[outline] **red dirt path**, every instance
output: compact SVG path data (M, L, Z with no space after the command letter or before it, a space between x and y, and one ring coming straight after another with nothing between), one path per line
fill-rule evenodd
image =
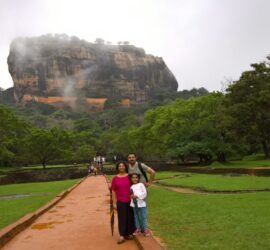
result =
M85 181L84 181L65 198L39 218L28 228L18 235L2 248L2 250L60 250L100 250L138 250L136 243L132 240L119 245L116 242L118 238L117 217L116 219L115 230L114 236L111 236L109 221L109 195L106 181L104 176L88 177Z

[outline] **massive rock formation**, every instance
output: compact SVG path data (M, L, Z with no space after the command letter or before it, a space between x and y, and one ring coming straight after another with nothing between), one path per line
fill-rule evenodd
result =
M10 47L10 53L8 57L8 61L9 71L12 77L14 84L14 95L17 102L22 103L29 101L36 101L59 105L66 104L71 106L79 102L98 107L102 109L105 101L109 98L113 98L121 100L123 105L127 105L146 102L156 90L177 91L178 84L175 78L164 62L162 58L145 54L145 51L132 45L115 45L95 44L84 41L74 37L68 37L65 35L48 35L34 38L18 38L13 41Z

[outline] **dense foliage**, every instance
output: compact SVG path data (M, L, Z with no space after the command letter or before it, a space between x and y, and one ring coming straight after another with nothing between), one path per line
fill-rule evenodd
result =
M238 81L227 89L228 92L227 97L228 108L228 112L232 118L231 124L231 128L237 132L238 136L243 137L250 147L250 151L256 150L257 146L262 146L265 156L269 158L270 129L270 61L265 61L267 62L256 64L252 64L252 70L244 72Z
M74 112L70 110L58 110L51 106L37 103L28 103L26 107L15 107L9 108L5 105L0 105L0 165L25 165L39 162L45 167L48 162L56 161L87 162L96 154L111 156L116 155L124 157L130 151L136 152L146 160L170 160L208 162L215 160L223 162L230 158L242 157L242 155L260 152L264 152L265 157L269 157L270 126L270 67L269 60L258 64L252 64L252 69L243 73L238 81L231 84L224 93L216 92L210 93L204 88L180 91L176 93L157 92L152 94L153 98L149 103L127 108L119 106L115 100L109 100L104 111L97 113Z
M228 118L225 113L225 108L223 105L225 97L222 93L213 93L206 96L195 98L191 98L187 100L178 99L170 104L150 110L146 113L142 126L124 131L120 134L119 138L117 151L125 154L129 151L135 151L145 157L150 155L155 158L164 159L181 159L182 161L191 160L208 161L215 159L221 161L225 161L227 156L231 156L239 154L242 147L240 139L235 137L233 133L227 128Z

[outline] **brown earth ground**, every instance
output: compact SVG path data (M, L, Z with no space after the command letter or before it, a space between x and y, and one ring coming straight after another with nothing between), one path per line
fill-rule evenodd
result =
M87 178L74 190L54 207L38 218L33 224L18 235L2 248L4 250L63 250L122 250L138 250L136 243L132 240L127 241L119 246L116 242L118 238L117 221L115 217L115 231L114 236L111 236L109 210L109 194L106 179L102 176L92 177Z

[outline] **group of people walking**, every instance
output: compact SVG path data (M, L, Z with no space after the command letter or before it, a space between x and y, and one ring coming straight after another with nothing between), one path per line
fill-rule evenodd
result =
M89 175L93 175L96 176L98 174L103 174L103 165L105 162L105 157L97 156L98 157L94 157L93 163L92 161L88 166L87 164L87 170Z
M147 221L147 210L148 206L147 197L147 188L151 185L154 180L155 176L155 171L151 168L143 163L137 161L135 153L128 153L128 162L121 161L116 164L117 175L113 177L111 185L114 209L118 210L117 211L118 219L118 226L120 237L117 242L119 244L124 243L125 240L132 239L134 235L143 234L146 236L150 236L150 232L148 228ZM150 178L148 180L148 173Z

